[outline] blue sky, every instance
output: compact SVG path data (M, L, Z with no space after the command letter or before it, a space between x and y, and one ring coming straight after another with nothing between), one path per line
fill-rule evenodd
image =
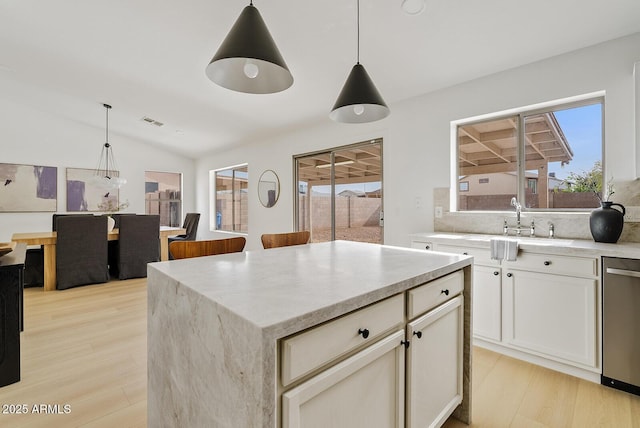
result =
M579 174L591 170L595 162L602 159L602 104L601 103L564 110L554 112L566 138L574 153L574 159L562 168L559 163L554 163L549 165L549 172L556 172L556 176L561 179L566 178L571 171Z

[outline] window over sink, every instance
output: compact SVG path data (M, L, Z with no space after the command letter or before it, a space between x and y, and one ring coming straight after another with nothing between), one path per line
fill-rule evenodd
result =
M603 170L604 98L601 93L584 96L454 122L456 151L455 168L458 182L452 184L452 193L456 198L456 210L461 211L512 211L511 200L515 196L525 210L558 211L590 210L599 206L598 194L602 195Z

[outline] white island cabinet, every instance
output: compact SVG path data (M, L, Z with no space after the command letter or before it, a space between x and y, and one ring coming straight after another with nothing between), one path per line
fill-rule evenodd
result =
M241 427L406 427L439 427L450 415L470 423L470 356L471 258L369 244L339 241L150 264L148 284L148 426L178 427L191 426Z

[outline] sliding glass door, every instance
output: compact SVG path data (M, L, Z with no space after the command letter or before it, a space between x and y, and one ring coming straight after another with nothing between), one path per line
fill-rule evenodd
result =
M382 138L370 141L310 154L301 155L294 158L297 184L296 212L297 230L311 230L311 242L321 242L333 240L345 240L378 243L383 243L382 154Z

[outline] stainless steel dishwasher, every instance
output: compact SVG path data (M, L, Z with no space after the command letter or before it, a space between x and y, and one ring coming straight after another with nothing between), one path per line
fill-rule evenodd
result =
M608 386L638 395L640 395L640 260L632 259L603 257L603 350L603 373L601 377L601 383Z

